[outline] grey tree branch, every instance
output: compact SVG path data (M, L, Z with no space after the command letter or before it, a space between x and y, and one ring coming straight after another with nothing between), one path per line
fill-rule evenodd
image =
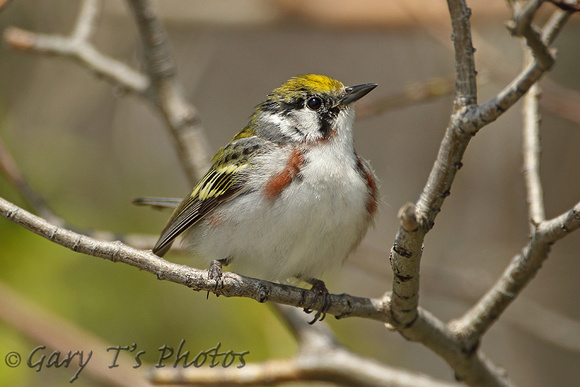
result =
M417 316L420 262L424 237L432 227L435 218L444 200L448 196L450 187L457 171L461 166L461 160L474 130L468 127L473 126L470 121L476 101L475 69L471 39L469 18L470 12L463 1L449 0L448 4L452 20L454 43L456 50L457 73L455 105L456 109L439 150L436 162L429 176L427 183L415 205L400 212L406 214L403 218L392 249L390 260L394 274L392 304L393 317L398 327L404 329L412 325ZM415 230L409 231L402 224L411 220L420 224Z
M531 223L532 232L535 227L541 222L545 220L545 215L543 199L543 192L540 175L540 156L541 152L540 143L540 134L539 125L540 121L539 110L539 101L541 94L540 86L536 83L531 88L524 99L523 112L523 156L524 160L523 167L523 173L527 192L528 212ZM529 54L526 55L529 60Z
M514 18L506 25L514 36L524 37L529 47L533 53L539 67L544 71L549 70L553 65L555 60L541 36L536 30L532 24L533 18L545 0L530 0L524 3L515 3L515 7Z
M81 6L81 10L77 19L71 38L79 42L80 43L88 41L93 37L96 30L96 26L99 19L102 6L102 0L83 0Z
M145 65L151 80L151 85L162 113L173 136L174 144L189 181L193 184L203 177L209 167L208 144L197 111L192 105L186 102L177 77L177 69L169 47L165 30L157 17L153 6L149 0L127 0L133 12L143 45Z
M548 256L552 244L580 227L580 202L569 211L551 220L539 223L536 227L529 242L518 255L513 258L510 264L496 283L465 315L451 324L451 328L459 336L464 338L466 342L475 345L485 333L534 276Z
M496 119L526 93L545 71L538 63L537 59L494 98L481 106L463 106L454 112L439 150L438 156L423 190L415 205L414 213L410 215L416 218L420 226L415 232L408 232L404 227L400 227L391 252L391 263L394 273L392 310L394 318L402 328L411 325L416 317L416 309L418 304L419 268L424 236L431 229L445 199L449 195L451 186L457 172L462 167L462 158L471 138L484 126ZM542 33L542 39L548 44L554 39L568 17L569 13L557 11ZM465 15L469 14L464 1L448 1L454 32L457 25L463 26L466 22ZM462 42L468 46L458 52L471 56L473 52L469 36L463 37L454 33L456 45ZM465 86L465 91L472 87L471 82L459 82ZM463 72L458 70L457 77L464 77ZM462 60L463 63L471 63L471 60ZM463 27L457 27L457 31L463 31ZM458 7L463 9L458 11L452 11Z
M521 98L540 77L545 73L546 69L535 59L507 86L488 102L480 106L478 115L474 119L477 127L480 128L494 121ZM553 42L571 15L571 12L557 10L552 15L542 30L541 39L544 45L548 46Z
M428 377L387 366L372 359L362 357L348 350L340 344L328 326L323 321L309 326L307 316L296 308L275 304L274 306L296 337L299 347L297 354L289 359L250 364L240 369L175 369L164 368L151 370L151 380L158 383L187 383L203 386L236 385L247 386L298 381L324 381L347 386L389 386L404 387L421 386L430 387L457 386L457 384L438 381Z
M227 297L243 297L252 298L259 302L270 301L300 307L314 303L313 308L318 310L322 305L316 292L288 285L273 283L243 276L230 272L225 273L217 289L215 281L208 280L207 271L195 269L187 266L175 264L158 257L150 251L138 250L118 241L112 242L96 240L92 238L54 225L39 217L24 210L0 197L0 214L9 220L53 242L80 253L105 259L115 262L122 262L156 275L158 279L173 282L190 287L196 291L211 291ZM390 312L383 300L363 298L342 294L332 296L332 305L328 312L340 318L347 317L362 317L390 323Z
M462 158L471 138L484 126L496 119L525 94L550 67L536 59L519 76L493 99L480 107L476 105L475 67L473 60L473 50L469 28L469 12L463 0L448 0L452 24L457 68L456 110L453 114L440 148L437 158L424 189L416 203L407 205L400 211L401 223L391 253L390 261L394 274L392 298L390 305L395 328L405 337L421 342L442 356L456 372L459 378L470 385L511 385L509 379L477 350L479 338L511 301L512 292L502 293L505 289L517 291L523 287L540 266L535 264L512 283L506 280L512 276L504 275L501 281L509 282L493 288L493 301L478 304L477 312L462 320L463 324L451 324L448 330L440 326L439 335L435 332L425 337L423 314L418 308L419 288L419 270L424 238L432 227L445 199L449 195L451 185L457 172L462 167ZM547 52L547 45L556 37L569 15L562 12L556 12L541 34L542 42ZM533 245L527 246L521 260L533 256L535 262L541 262L547 255L548 244L537 234ZM462 347L462 352L472 354L469 359L479 359L469 367L465 359L455 363L454 351ZM520 20L530 23L533 17L532 13ZM408 224L418 223L417 229L410 230ZM455 345L448 346L453 336L456 340ZM436 323L432 322L426 326L437 327ZM495 313L489 313L491 304ZM509 267L505 273L513 274ZM444 338L438 342L434 337Z
M149 86L149 80L143 75L137 72L126 65L102 54L86 41L81 41L76 37L66 37L54 35L39 34L16 27L9 27L4 30L4 40L11 48L43 54L61 56L75 61L95 74L127 92L133 92L145 96ZM81 36L86 33L77 35Z
M358 357L339 349L335 349L330 352L325 352L323 356L303 356L282 360L273 360L257 364L248 364L240 369L225 369L213 368L193 369L189 368L177 371L168 368L156 369L151 372L151 379L154 383L167 384L189 384L197 386L246 386L267 385L300 381L315 381L330 382L336 385L340 385L356 387L361 386L376 387L380 386L389 387L446 387L457 386L457 384L447 383L434 380L426 376L414 374L385 367L370 359Z
M207 271L200 270L166 261L148 251L138 250L119 242L100 241L51 224L45 220L26 211L5 200L0 197L0 214L9 220L53 242L80 253L106 259L115 262L122 262L153 274L160 280L165 280L187 286L197 291L209 291L228 297L241 297L252 298L259 302L271 301L277 303L301 307L315 301L313 309L321 308L316 292L287 285L274 283L242 276L231 272L224 273L220 286L216 289L216 282L208 279ZM499 369L495 366L479 351L475 354L466 351L463 344L442 322L425 310L418 308L416 320L412 327L402 332L404 336L411 340L420 342L441 356L465 382L471 385L505 386L510 384ZM345 294L331 295L331 306L327 313L334 314L337 318L352 317L360 317L372 319L394 326L394 321L391 316L389 294L383 299L368 299ZM348 370L347 365L343 364L344 368Z
M526 135L535 138L524 140L532 142L526 156L526 169L534 171L527 176L529 193L530 207L530 217L540 223L533 225L530 242L513 260L493 287L460 319L452 323L451 327L457 334L465 339L466 345L475 345L489 328L499 317L511 302L523 289L533 277L549 254L550 246L557 240L563 237L580 226L579 204L567 213L550 221L544 221L543 206L541 202L541 188L538 169L539 165L538 157L539 147L537 143L537 129L528 127ZM534 60L514 82L500 94L499 99L506 103L511 102L510 107L515 101L517 95L523 94L531 88L547 68L538 59L540 48L531 46L528 39L528 45L534 54ZM540 41L546 47L555 38L569 16L566 12L556 11L547 23L541 35ZM524 16L513 18L519 21L531 22L534 14L529 14L529 8L533 6L538 9L539 5L532 1L528 7L523 7ZM537 116L530 119L535 122L525 122L529 126L537 126ZM537 106L532 105L538 102L528 101L532 108L537 110ZM561 231L556 233L556 227L562 227ZM514 27L521 30L526 27ZM529 98L537 98L532 94Z
M186 101L180 88L172 55L167 43L165 32L149 0L135 0L129 1L141 34L144 39L144 56L145 66L148 71L148 77L124 64L100 53L89 41L95 30L101 4L99 0L84 0L73 33L67 37L55 35L38 34L15 27L9 27L4 32L4 40L14 49L39 53L58 55L75 61L84 67L126 92L132 92L144 97L157 106L161 112L172 135L179 159L188 179L192 184L201 178L209 168L209 161L207 140L198 115L194 107Z
M107 242L95 240L86 236L55 226L36 216L0 198L0 214L12 221L54 242L77 252L118 262L122 262L154 274L161 280L166 280L187 286L197 291L213 291L220 295L252 298L260 302L270 301L299 307L313 301L317 296L315 292L286 285L272 283L242 276L229 272L224 273L222 285L215 292L215 282L207 279L207 272L168 262L147 251L137 250L118 242ZM496 380L490 385L504 385L498 377L498 372L481 352L476 356L466 356L460 342L450 334L443 323L427 312L419 308L417 321L412 329L405 332L406 337L414 341L420 341L440 355L460 374L465 374L470 377L465 380ZM346 294L332 295L332 305L328 313L341 317L361 317L374 319L393 325L390 314L388 297L382 300L354 297ZM318 301L314 308L320 308Z
M454 45L456 69L455 111L462 107L477 104L477 91L476 76L474 54L475 51L472 44L470 19L471 15L471 11L462 0L448 0L448 6L453 28L452 39Z

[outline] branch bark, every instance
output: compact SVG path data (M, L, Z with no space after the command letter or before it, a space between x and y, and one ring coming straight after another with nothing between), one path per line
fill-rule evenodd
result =
M43 54L57 55L73 60L100 77L108 81L124 92L132 92L146 98L160 110L170 132L182 166L191 185L203 176L209 167L209 160L207 140L196 109L184 99L177 75L173 57L168 45L165 31L156 16L155 11L148 0L133 0L129 1L142 37L145 67L148 71L148 76L142 74L126 65L99 52L89 41L94 33L97 19L99 15L100 0L84 0L72 34L66 37L55 35L40 34L14 27L7 28L4 32L4 39L11 48Z
M569 211L551 220L542 222L537 225L528 244L513 259L502 275L494 285L463 317L451 323L450 328L468 344L475 345L509 305L521 292L534 276L547 258L551 247L554 243L580 227L580 202Z
M151 85L159 107L173 136L175 146L182 165L191 184L201 179L209 167L208 145L201 123L200 118L195 108L185 100L177 75L177 71L174 59L171 53L165 30L157 17L152 4L149 0L127 0L133 14L143 43L144 59L147 71L151 80Z
M311 326L305 314L295 308L275 304L275 308L296 337L299 347L297 354L292 358L247 365L240 369L174 369L163 368L151 370L151 380L157 383L188 383L202 386L236 385L245 386L302 381L323 381L346 386L387 386L408 387L417 386L432 387L457 386L457 384L438 381L429 377L389 367L374 360L360 356L348 350L339 343L327 324L320 322Z
M425 337L422 315L419 308L419 275L424 237L432 227L457 173L461 167L463 156L471 139L480 129L500 116L527 92L551 66L547 66L544 58L537 58L509 85L494 98L480 107L476 105L476 76L469 22L470 13L464 1L458 0L448 0L451 18L456 59L457 85L455 108L427 182L416 204L408 204L400 210L401 224L391 251L390 260L394 274L392 298L390 305L394 326L404 337L421 342L443 357L456 372L458 378L470 385L511 385L509 379L478 350L479 339L492 323L496 320L516 294L525 286L547 256L550 244L542 234L536 234L519 259L515 259L497 284L477 307L458 322L452 322L448 328L442 327ZM547 48L567 20L569 14L557 10L546 25L540 39L544 49L530 45L534 52L549 52ZM576 208L568 216L566 226L575 228ZM534 13L526 10L526 17L517 19L519 23L531 23ZM531 259L533 263L524 270L518 270L519 266ZM458 348L467 356L455 356L453 350ZM417 229L410 230L408 224L418 223ZM427 324L430 328L438 326L432 322ZM530 43L531 36L524 35ZM473 365L469 362L478 359ZM439 341L435 337L445 338Z
M531 225L531 232L541 222L545 220L545 213L543 199L543 192L540 175L540 156L541 152L540 141L540 133L539 126L540 122L539 107L539 101L541 94L540 86L536 83L532 87L524 99L523 112L523 131L522 135L523 141L523 173L527 194L528 212ZM527 54L528 60L530 55L531 54Z

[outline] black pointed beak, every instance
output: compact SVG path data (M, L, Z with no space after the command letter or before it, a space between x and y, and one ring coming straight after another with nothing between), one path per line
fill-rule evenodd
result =
M345 91L346 95L341 99L341 104L346 105L350 104L358 100L363 97L379 85L372 83L368 84L363 84L354 86L346 87Z

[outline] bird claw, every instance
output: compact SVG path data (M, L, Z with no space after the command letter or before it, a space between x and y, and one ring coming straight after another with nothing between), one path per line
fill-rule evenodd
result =
M313 312L312 306L313 307L320 297L321 300L321 306L314 316L313 320L308 323L311 325L318 321L322 321L326 317L326 313L331 305L331 301L330 294L323 281L315 279L316 280L309 281L313 284L311 290L316 292L317 294L312 303L308 307L304 308L304 312L309 314Z
M216 293L218 289L222 284L222 278L223 274L222 267L222 260L213 260L210 265L208 272L208 279L215 281L214 293L219 297L220 296ZM210 292L208 289L206 299L210 298L209 297Z

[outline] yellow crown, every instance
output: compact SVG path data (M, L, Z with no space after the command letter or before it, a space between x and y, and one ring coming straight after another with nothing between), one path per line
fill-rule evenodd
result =
M278 88L274 89L269 96L270 98L287 100L289 98L294 98L298 95L308 93L334 94L338 94L344 89L344 85L340 82L325 75L311 74L306 74L293 77Z

